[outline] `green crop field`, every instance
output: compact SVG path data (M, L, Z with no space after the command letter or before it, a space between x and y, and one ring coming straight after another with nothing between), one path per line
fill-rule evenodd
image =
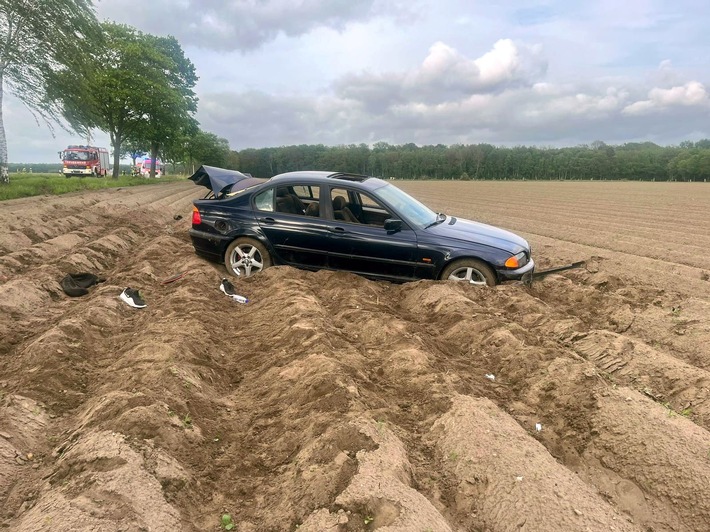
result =
M9 185L0 185L0 200L5 200L38 195L58 195L83 190L89 190L173 182L185 179L185 176L169 176L156 179L128 176L120 176L116 179L109 177L105 178L85 177L73 176L68 178L55 173L11 173Z

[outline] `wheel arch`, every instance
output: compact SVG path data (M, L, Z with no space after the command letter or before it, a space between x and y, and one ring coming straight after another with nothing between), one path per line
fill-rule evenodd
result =
M227 250L234 241L240 238L252 238L260 242L268 251L272 258L275 258L275 253L269 241L263 233L253 230L244 230L233 234L230 234L228 239L224 239L221 251L221 260L224 262Z
M448 266L458 261L471 259L479 261L489 267L498 282L502 281L496 268L494 264L484 258L480 255L468 254L462 254L450 258L442 264L436 273L436 280L442 280L441 277L442 273L446 270Z

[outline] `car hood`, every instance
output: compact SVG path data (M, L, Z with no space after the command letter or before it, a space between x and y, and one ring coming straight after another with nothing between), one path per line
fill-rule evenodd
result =
M524 250L529 251L529 245L527 241L521 237L509 231L496 227L478 222L447 216L446 220L438 224L425 229L426 233L439 237L450 238L466 242L474 242L506 250L514 254Z

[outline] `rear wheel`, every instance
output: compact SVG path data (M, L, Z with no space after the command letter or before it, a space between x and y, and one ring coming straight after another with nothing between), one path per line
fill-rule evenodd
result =
M476 259L461 259L451 263L443 269L440 278L442 280L450 280L466 282L473 285L488 286L494 286L498 283L494 272L488 265L481 261Z
M235 239L228 247L225 254L225 266L230 275L237 277L248 277L272 265L272 260L267 250L263 244L257 240L246 237Z

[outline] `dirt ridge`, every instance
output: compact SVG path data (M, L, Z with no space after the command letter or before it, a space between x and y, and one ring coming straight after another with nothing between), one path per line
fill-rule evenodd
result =
M618 253L595 247L591 238L572 245L531 224L532 241L540 266L584 258L588 267L548 277L531 288L513 284L484 290L453 283L426 281L393 286L338 272L306 272L279 266L234 284L251 302L240 306L217 290L224 268L195 257L188 236L190 201L201 194L190 182L0 203L0 219L11 229L0 243L0 313L0 390L0 525L13 530L219 530L222 515L229 513L238 531L297 530L543 530L558 529L687 531L710 529L710 438L707 400L710 384L709 284L699 276L682 287L672 282L686 266L678 262L659 263L643 252L633 273ZM67 298L58 284L64 273L89 270L107 279L81 298ZM117 298L124 286L140 287L149 307L133 310ZM459 198L476 192L477 183L461 183ZM566 187L558 200L570 202L576 189ZM179 271L187 274L166 286L160 282ZM449 188L431 188L443 203Z

